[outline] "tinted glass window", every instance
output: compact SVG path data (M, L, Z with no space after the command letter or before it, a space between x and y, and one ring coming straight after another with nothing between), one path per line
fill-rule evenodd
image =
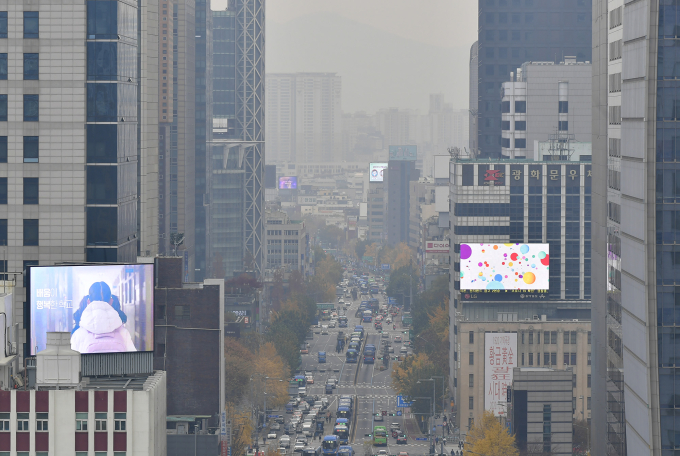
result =
M7 80L8 72L8 55L7 53L3 53L1 54L0 55L0 80Z
M117 241L117 208L99 207L87 207L87 245L116 245Z
M559 104L558 109L559 109L559 113L568 113L568 101L559 101L558 104Z
M87 42L87 54L88 80L116 80L118 61L117 43L113 42Z
M24 53L24 80L39 80L39 54L35 53Z
M7 245L8 237L8 223L7 219L0 219L0 245Z
M39 12L24 12L24 38L29 39L39 38Z
M516 101L515 104L515 113L526 113L526 101Z
M5 11L1 12L0 13L0 38L7 38L8 36L8 13Z
M87 163L117 163L117 125L87 125Z
M7 121L7 115L8 99L7 101L8 96L6 94L4 95L0 95L0 121Z
M39 136L23 136L23 161L26 163L35 163L39 162Z
M87 251L86 261L91 262L117 262L117 248L88 248Z
M515 121L515 130L518 131L526 131L526 121Z
M0 163L7 163L8 159L8 145L7 136L0 136Z
M39 246L39 219L23 219L23 246Z
M510 130L510 121L501 121L501 128L503 131L507 131Z
M23 97L24 101L23 105L24 109L24 121L39 121L39 95L24 95Z
M95 1L91 0L87 2L87 31L88 39L118 39L117 26L117 1Z
M87 83L87 122L113 122L117 121L117 84L99 84Z
M501 104L501 112L504 113L510 113L510 102L508 101L502 101Z
M568 121L558 121L558 129L561 131L568 131Z
M8 198L8 181L6 177L2 177L4 178L0 178L0 204L4 204L3 205L7 204Z
M116 204L117 200L117 166L88 166L87 171L87 204Z
M519 148L521 149L526 148L526 139L522 138L515 138L515 148Z
M24 178L24 189L23 204L28 205L34 205L39 204L39 178Z

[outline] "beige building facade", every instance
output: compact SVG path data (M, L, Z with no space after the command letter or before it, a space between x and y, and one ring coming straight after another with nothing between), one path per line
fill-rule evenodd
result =
M485 386L485 333L517 333L516 363L518 367L543 367L561 370L572 369L574 374L573 385L573 401L574 419L590 419L591 387L591 321L528 321L460 321L458 333L459 348L457 353L458 367L457 403L460 416L461 434L467 434L472 422L480 419L484 410Z

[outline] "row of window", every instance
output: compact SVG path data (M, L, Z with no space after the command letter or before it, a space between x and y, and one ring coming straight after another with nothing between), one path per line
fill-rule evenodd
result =
M23 53L23 80L39 80L39 53ZM0 80L8 80L8 53L0 53Z
M514 148L517 149L526 149L526 138L515 138L514 141ZM501 146L504 148L509 148L511 147L510 138L501 138Z
M49 413L36 413L35 422L35 432L48 432L48 423ZM17 425L16 431L30 431L29 420L29 413L16 413ZM88 431L88 413L76 413L76 431ZM107 413L95 413L95 431L107 431ZM126 431L126 413L114 413L114 431ZM10 431L10 413L0 413L0 431Z
M39 121L39 95L35 94L25 94L23 97L23 121L28 122L35 122ZM0 94L0 122L8 122L8 94Z
M39 219L23 219L23 246L39 246ZM8 219L0 219L0 245L8 245ZM0 269L2 269L1 265Z
M39 178L23 178L23 204L28 205L35 205L39 204ZM0 205L4 205L8 204L8 178L0 178Z
M35 39L39 38L39 12L29 11L23 11L23 39ZM8 38L8 11L0 12L0 38Z
M515 101L515 105L514 103L515 108L514 113L526 113L526 101ZM510 108L510 101L502 101L501 104L501 113L503 113L507 114L511 113Z

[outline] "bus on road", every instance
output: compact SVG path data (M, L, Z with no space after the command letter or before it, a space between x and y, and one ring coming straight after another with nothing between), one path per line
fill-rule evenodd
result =
M370 310L365 310L363 313L363 315L362 322L367 323L371 323L372 321L372 311Z
M374 426L373 440L373 444L377 446L378 445L382 445L386 446L387 444L387 436L386 427L384 426Z
M338 452L339 443L338 442L338 436L334 435L328 435L323 438L322 447L322 454L325 456L337 456Z
M334 428L333 434L337 436L338 436L339 441L340 445L345 445L349 443L348 441L349 437L349 430L347 426L343 425L336 425Z
M302 452L302 456L321 456L322 452L321 451L321 447L313 448L315 447L306 447L308 448L304 448Z
M369 344L365 346L364 351L364 364L374 364L375 360L376 353L376 349L375 345Z
M349 363L357 363L358 357L358 353L355 349L351 349L346 351L346 362Z
M338 456L355 456L355 453L352 447L348 445L344 445L339 447Z

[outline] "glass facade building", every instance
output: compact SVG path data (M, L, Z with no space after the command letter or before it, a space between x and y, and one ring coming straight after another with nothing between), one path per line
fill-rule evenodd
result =
M479 0L477 61L478 65L477 146L481 152L481 156L498 158L501 154L501 124L500 91L502 83L510 80L510 73L515 71L525 62L560 62L566 56L575 56L579 62L591 61L591 50L592 0L555 1L539 0Z
M88 0L87 4L86 49L87 54L86 95L86 145L87 176L86 181L86 227L87 261L112 262L135 262L137 254L137 95L138 73L137 69L138 35L138 13L136 7L126 2ZM35 119L31 118L31 110L24 109L24 120L38 120L39 101L36 97ZM39 25L35 23L30 29L37 39ZM23 20L38 22L37 17Z

